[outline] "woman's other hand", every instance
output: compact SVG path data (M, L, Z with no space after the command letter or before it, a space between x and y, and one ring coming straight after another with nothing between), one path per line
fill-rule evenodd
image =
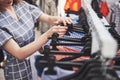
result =
M72 18L68 17L58 17L56 21L54 21L54 24L58 25L62 23L65 25L63 26L67 26L67 24L72 24Z
M38 19L38 21L44 22L52 25L60 25L62 22L64 25L65 26L68 24L72 24L72 18L68 17L63 17L55 16L51 16L47 14L43 13Z

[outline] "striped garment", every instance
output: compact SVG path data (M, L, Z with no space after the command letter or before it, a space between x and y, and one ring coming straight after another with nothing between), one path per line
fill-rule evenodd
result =
M112 15L111 22L115 22L116 25L115 29L120 36L120 4L117 0L117 2L113 3L110 8L111 8L112 11Z

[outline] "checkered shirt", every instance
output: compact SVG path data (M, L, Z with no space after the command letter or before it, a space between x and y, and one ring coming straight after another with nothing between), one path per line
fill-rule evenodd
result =
M111 21L115 22L116 26L115 29L120 36L120 3L119 2L115 2L115 3L111 5L111 8L113 12L114 17L112 18L115 18Z
M24 0L23 2L13 5L15 11L19 19L18 21L12 17L10 15L8 12L0 12L0 28L3 27L7 29L12 35L11 35L5 31L1 29L0 30L0 46L4 45L10 38L12 38L18 43L20 47L24 46L28 44L34 40L35 34L34 28L34 24L39 16L42 14L42 11L36 7L27 3ZM14 57L5 51L6 55L7 53L7 57L6 66L4 67L5 79L8 80L32 80L32 73L30 65L30 60L28 59L23 60L19 60ZM21 54L22 56L22 53Z

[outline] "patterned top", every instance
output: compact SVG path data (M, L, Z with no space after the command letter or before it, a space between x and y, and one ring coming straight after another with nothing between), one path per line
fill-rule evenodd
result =
M12 38L18 43L20 47L25 46L25 45L30 43L30 42L34 41L35 33L34 28L34 24L39 16L42 14L42 11L36 7L27 3L24 0L23 2L13 5L15 11L19 20L14 19L16 18L11 17L11 15L7 12L0 12L0 42L0 46L4 45L6 42L7 41L11 38ZM5 76L6 80L32 80L32 75L31 70L30 63L28 59L24 60L19 60L14 57L5 51L4 51L7 55L7 59L5 69L4 67ZM10 33L10 34L3 30L1 28L3 28L7 29Z
M115 3L111 5L111 10L113 11L112 16L113 14L112 18L112 22L115 22L116 26L115 29L120 36L120 3L119 2L115 2Z

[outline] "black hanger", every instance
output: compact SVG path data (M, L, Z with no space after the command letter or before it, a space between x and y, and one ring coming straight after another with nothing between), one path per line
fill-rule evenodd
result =
M45 71L45 75L56 75L58 73L54 70L55 62L55 56L49 56L48 61L47 59L48 63L47 65L48 69L47 71Z
M113 37L117 40L118 44L118 48L120 48L120 36L115 29L116 26L115 23L111 23L111 28L108 30Z
M119 78L114 69L113 69L109 67L108 69L108 67L104 65L104 66L103 68L103 64L101 64L102 62L98 60L94 61L96 60L91 60L93 61L89 61L84 64L82 65L84 66L81 66L80 70L75 73L72 74L58 79L56 80L119 80ZM106 72L105 73L107 74L104 74L104 67L105 67ZM107 76L108 74L109 76L110 77Z
M93 73L91 73L92 71L91 70L93 70L94 72L98 74L97 71L101 71L99 69L101 69L101 63L98 62L98 63L90 63L84 70L81 74L79 74L80 75L75 77L76 80L79 80L82 79L83 80L86 76ZM98 69L98 70L97 69Z
M101 80L99 79L103 80L107 80L103 78L105 78L105 76L101 74L104 74L102 73L103 71L101 67L101 66L102 65L98 66L89 70L87 74L86 74L84 78L81 79L84 80L94 80L92 79Z
M103 66L99 67L98 67L90 69L86 75L85 74L84 78L81 79L84 80L91 80L96 78L96 80L101 80L99 79L104 80L119 80L118 76L115 71L114 69L110 68L107 67L108 66L101 67ZM104 67L106 67L106 68L104 71ZM108 78L108 76L109 76L109 77Z
M107 79L106 78L104 75L102 75L94 73L89 74L86 78L85 76L85 79L82 80L109 80Z
M78 38L77 38L77 42L72 42L73 43L69 42L69 43L60 43L59 40L58 40L59 38L58 38L58 34L57 33L54 33L52 36L52 37L48 38L51 39L51 43L50 44L52 47L53 50L58 50L56 47L57 45L64 45L64 46L84 46L85 45L85 42L82 42L80 43L80 42L78 42ZM70 40L70 41L73 41L73 40ZM75 39L74 39L75 40Z
M115 69L111 66L109 66L105 64L102 63L101 65L94 68L92 68L82 77L85 77L81 79L84 80L94 80L92 79L101 80L99 79L104 80L120 80L120 79L117 74Z
M90 66L92 65L92 66L94 66L94 64L96 64L97 63L98 65L99 61L91 59L85 62L85 63L83 64L83 66L80 67L80 70L76 71L76 73L60 78L56 80L77 80L76 78L81 75L84 75L85 73L84 72L86 70L87 67L89 68L89 64ZM79 78L78 80L80 80ZM93 65L92 64L93 64ZM96 65L95 66L96 66Z

